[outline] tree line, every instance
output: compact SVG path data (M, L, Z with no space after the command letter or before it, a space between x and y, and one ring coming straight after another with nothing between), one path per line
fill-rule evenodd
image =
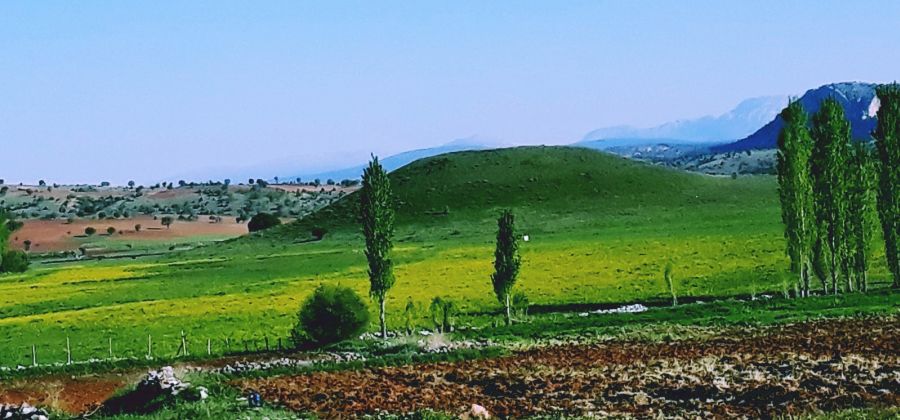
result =
M900 86L895 83L875 89L880 105L877 114L877 124L873 133L874 149L867 141L851 139L850 125L839 102L833 98L823 100L818 111L810 117L798 100L792 100L781 114L784 125L779 133L776 165L781 206L791 272L796 276L796 288L800 296L810 296L813 277L818 279L823 293L866 291L868 287L868 271L879 221L884 239L887 264L893 279L893 287L900 287L900 270L898 249L900 233L900 120Z

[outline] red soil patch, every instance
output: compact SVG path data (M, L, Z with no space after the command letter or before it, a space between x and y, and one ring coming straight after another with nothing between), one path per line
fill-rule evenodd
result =
M75 220L72 224L59 220L25 220L23 227L12 234L9 240L11 248L24 249L24 240L31 240L31 252L43 252L76 250L85 242L97 243L106 240L140 241L145 240L157 241L202 236L223 236L232 237L247 234L246 224L237 224L234 217L223 217L221 222L211 224L207 216L201 216L196 222L174 221L170 228L163 227L159 220L155 220L149 215L134 218L109 220ZM83 237L85 229L90 226L96 229L97 233L91 237ZM111 236L107 236L106 231L108 227L113 227L118 231ZM143 226L140 232L134 231L137 224Z
M49 407L73 414L81 414L94 410L127 383L125 379L116 377L98 378L74 378L48 377L41 379L39 383L33 380L24 380L7 384L0 384L0 403L20 404L24 402L34 406Z
M820 410L826 411L874 405L900 405L900 318L820 322L765 329L761 334L733 334L708 340L667 343L622 342L546 347L526 351L507 357L458 363L439 363L235 381L240 388L258 390L266 400L300 411L318 413L327 418L354 416L379 412L403 413L429 408L458 414L474 403L483 405L494 415L513 418L560 413L579 415L655 417L659 415L694 418L774 417Z

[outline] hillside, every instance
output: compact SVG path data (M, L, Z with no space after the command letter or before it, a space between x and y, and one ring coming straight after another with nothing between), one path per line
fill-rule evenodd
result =
M551 212L563 209L568 212L664 205L676 206L701 197L705 200L720 200L740 193L747 185L719 178L651 165L584 148L535 146L479 151L456 152L419 160L390 173L397 205L398 223L429 223L448 216L476 220L493 215L500 208L508 207L538 212ZM354 225L358 196L354 193L294 224L283 227L285 233L297 228L310 229L315 226L336 229Z

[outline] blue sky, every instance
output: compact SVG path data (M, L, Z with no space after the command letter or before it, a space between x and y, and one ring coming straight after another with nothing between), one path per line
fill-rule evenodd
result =
M250 2L200 1L0 1L0 141L5 159L0 166L0 177L10 181L84 182L170 179L252 173L259 177L358 163L371 153L386 155L409 149L432 146L473 135L515 144L572 143L594 128L622 124L647 126L676 119L723 113L745 98L774 94L796 94L825 83L852 80L883 82L899 79L900 1L871 1L584 1Z

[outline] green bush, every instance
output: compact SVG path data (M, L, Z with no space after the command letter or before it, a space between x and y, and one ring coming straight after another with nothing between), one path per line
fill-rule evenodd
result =
M250 232L255 232L267 229L281 224L281 220L274 215L267 213L258 213L257 215L253 216L250 220L248 224L248 228Z
M325 285L320 285L303 304L298 314L298 322L292 333L295 344L300 346L311 342L320 346L343 341L359 335L369 323L370 314L366 304L361 297L351 289L343 286Z
M27 270L29 263L27 254L25 252L17 250L6 251L2 256L2 261L0 261L0 272L9 273L19 273L24 272Z

